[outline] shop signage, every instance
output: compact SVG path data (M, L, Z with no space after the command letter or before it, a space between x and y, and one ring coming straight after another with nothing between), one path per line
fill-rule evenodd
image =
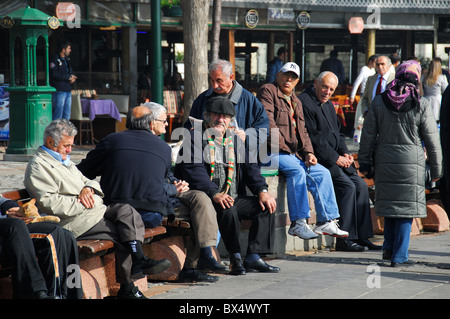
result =
M256 27L259 21L259 19L258 12L255 10L253 9L248 11L245 17L245 23L248 28L252 28Z
M364 22L362 17L351 17L349 20L348 24L348 28L351 34L359 34L363 32L364 28Z
M54 17L49 18L48 22L48 26L52 29L56 29L60 26L60 22L57 17L52 16Z
M298 28L303 29L304 29L308 28L311 18L310 20L310 15L309 13L304 11L304 12L299 13L296 20Z
M56 7L56 17L61 20L65 21L69 20L73 20L76 14L76 9L75 5L71 2L59 2Z
M15 21L11 17L7 16L4 16L0 21L1 28L2 27L8 29L12 27L14 25Z
M270 8L269 8L268 11L268 20L286 21L287 20L291 21L295 19L295 14L293 9Z

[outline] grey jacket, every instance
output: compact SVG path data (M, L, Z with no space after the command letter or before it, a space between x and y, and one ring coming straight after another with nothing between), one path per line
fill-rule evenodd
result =
M375 211L377 215L387 217L407 218L426 217L425 179L426 173L426 160L422 142L424 143L432 179L442 177L442 153L438 130L429 101L425 98L421 99L419 107L407 110L401 108L397 112L385 105L381 95L377 95L373 101L364 122L360 144L358 159L360 165L374 165L375 171ZM372 162L373 149L375 152L374 161Z

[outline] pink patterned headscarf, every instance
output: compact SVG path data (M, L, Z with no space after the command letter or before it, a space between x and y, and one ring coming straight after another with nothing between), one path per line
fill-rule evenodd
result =
M397 69L395 79L387 85L386 92L386 97L394 108L398 110L404 104L406 100L412 100L415 105L420 101L420 97L418 87L420 83L421 71L421 67L419 63L413 60L407 60L402 63Z

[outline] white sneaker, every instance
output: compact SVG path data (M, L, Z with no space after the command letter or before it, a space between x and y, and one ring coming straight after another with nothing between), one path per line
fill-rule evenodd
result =
M307 240L315 238L319 237L318 236L318 235L310 229L309 225L306 223L306 219L299 219L292 223L287 233L293 236L297 236L302 239Z
M314 230L315 233L323 235L327 235L335 237L348 237L349 233L340 229L338 224L336 220L332 220L320 226L317 226Z

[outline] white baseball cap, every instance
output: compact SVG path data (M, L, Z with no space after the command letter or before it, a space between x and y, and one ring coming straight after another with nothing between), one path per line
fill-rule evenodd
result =
M300 78L300 69L298 65L296 63L292 62L287 62L287 63L283 65L283 66L280 70L280 72L286 73L288 72L292 72L296 74L298 78L299 76Z

